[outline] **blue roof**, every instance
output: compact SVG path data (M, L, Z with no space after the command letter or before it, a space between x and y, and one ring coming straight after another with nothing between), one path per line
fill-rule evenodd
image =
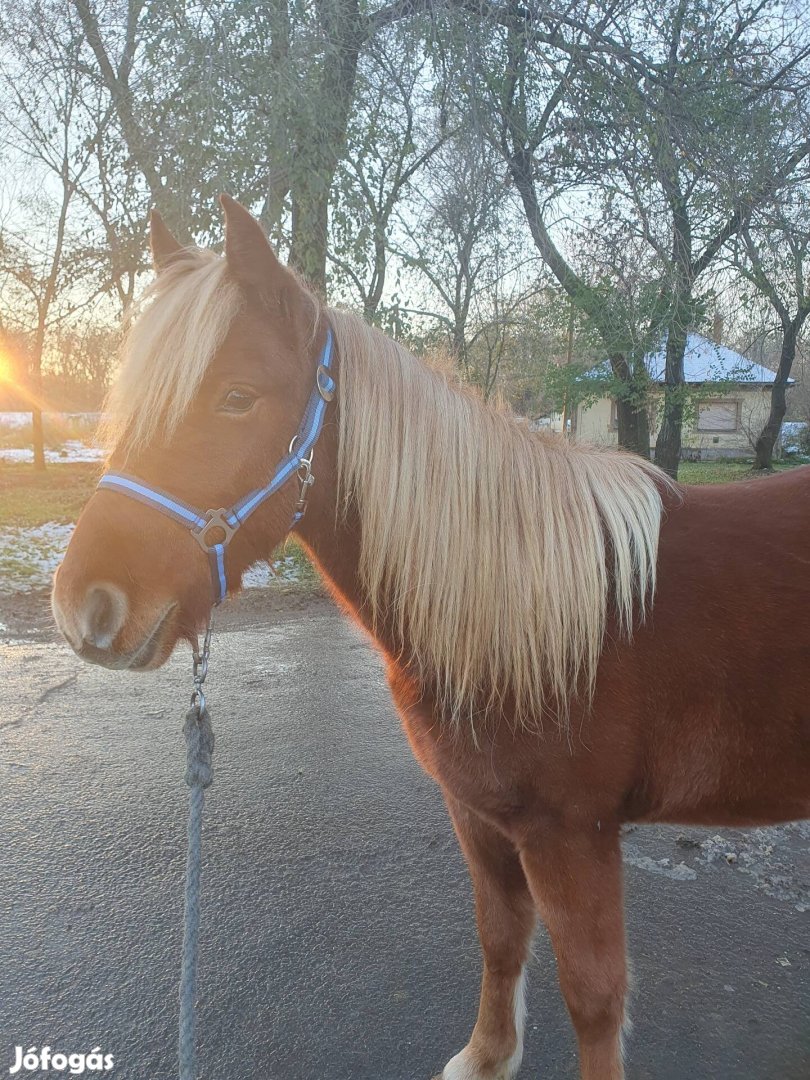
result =
M719 345L695 332L688 332L684 359L685 383L699 383L730 380L751 385L770 385L774 383L776 376L774 371L753 362L741 354L723 345ZM660 348L646 355L644 361L652 379L663 383L665 368L665 338Z

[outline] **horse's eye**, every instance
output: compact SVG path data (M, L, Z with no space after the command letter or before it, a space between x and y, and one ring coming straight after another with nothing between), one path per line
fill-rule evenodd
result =
M256 395L245 389L231 389L222 401L220 408L227 412L243 413L249 411L256 400Z

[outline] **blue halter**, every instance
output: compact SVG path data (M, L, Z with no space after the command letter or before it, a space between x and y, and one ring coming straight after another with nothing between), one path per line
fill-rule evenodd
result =
M156 509L186 527L208 556L215 604L219 604L226 595L227 585L224 556L226 547L238 529L253 512L298 472L301 485L301 492L290 529L304 516L309 486L314 482L311 470L313 448L322 430L327 406L334 396L336 384L331 373L333 338L329 327L316 375L316 382L307 404L302 421L285 457L280 461L268 483L263 487L250 492L229 509L201 511L163 491L127 474L110 472L102 475L97 488L115 491Z

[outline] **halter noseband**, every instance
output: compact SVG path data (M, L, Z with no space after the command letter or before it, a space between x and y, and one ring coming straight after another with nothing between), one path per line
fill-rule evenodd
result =
M191 534L208 556L215 604L219 604L226 595L227 585L224 557L226 547L238 529L254 511L298 472L301 485L301 491L290 529L300 521L306 510L308 490L314 480L311 470L313 449L322 429L327 406L334 396L336 384L331 372L333 339L328 327L325 345L317 368L315 385L309 399L298 431L291 441L288 452L276 468L269 482L263 487L251 491L229 509L201 511L166 492L127 474L108 472L101 477L97 487L118 492L157 510L189 529Z

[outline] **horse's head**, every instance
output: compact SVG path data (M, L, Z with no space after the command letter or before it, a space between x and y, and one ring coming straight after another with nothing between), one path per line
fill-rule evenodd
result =
M150 490L161 489L179 503L203 510L233 507L245 494L266 484L276 465L282 461L310 403L317 364L327 333L316 299L279 263L258 224L239 204L223 196L226 225L225 257L181 247L157 216L152 217L151 242L157 276L128 329L121 370L108 402L112 450L107 469L133 478ZM60 630L80 657L111 667L144 669L161 666L181 637L193 641L207 620L216 595L212 588L213 550L227 536L221 525L195 531L114 487L97 490L83 510L54 584L52 607ZM294 478L254 509L219 552L229 589L238 586L242 571L257 559L265 558L288 531L299 495Z

